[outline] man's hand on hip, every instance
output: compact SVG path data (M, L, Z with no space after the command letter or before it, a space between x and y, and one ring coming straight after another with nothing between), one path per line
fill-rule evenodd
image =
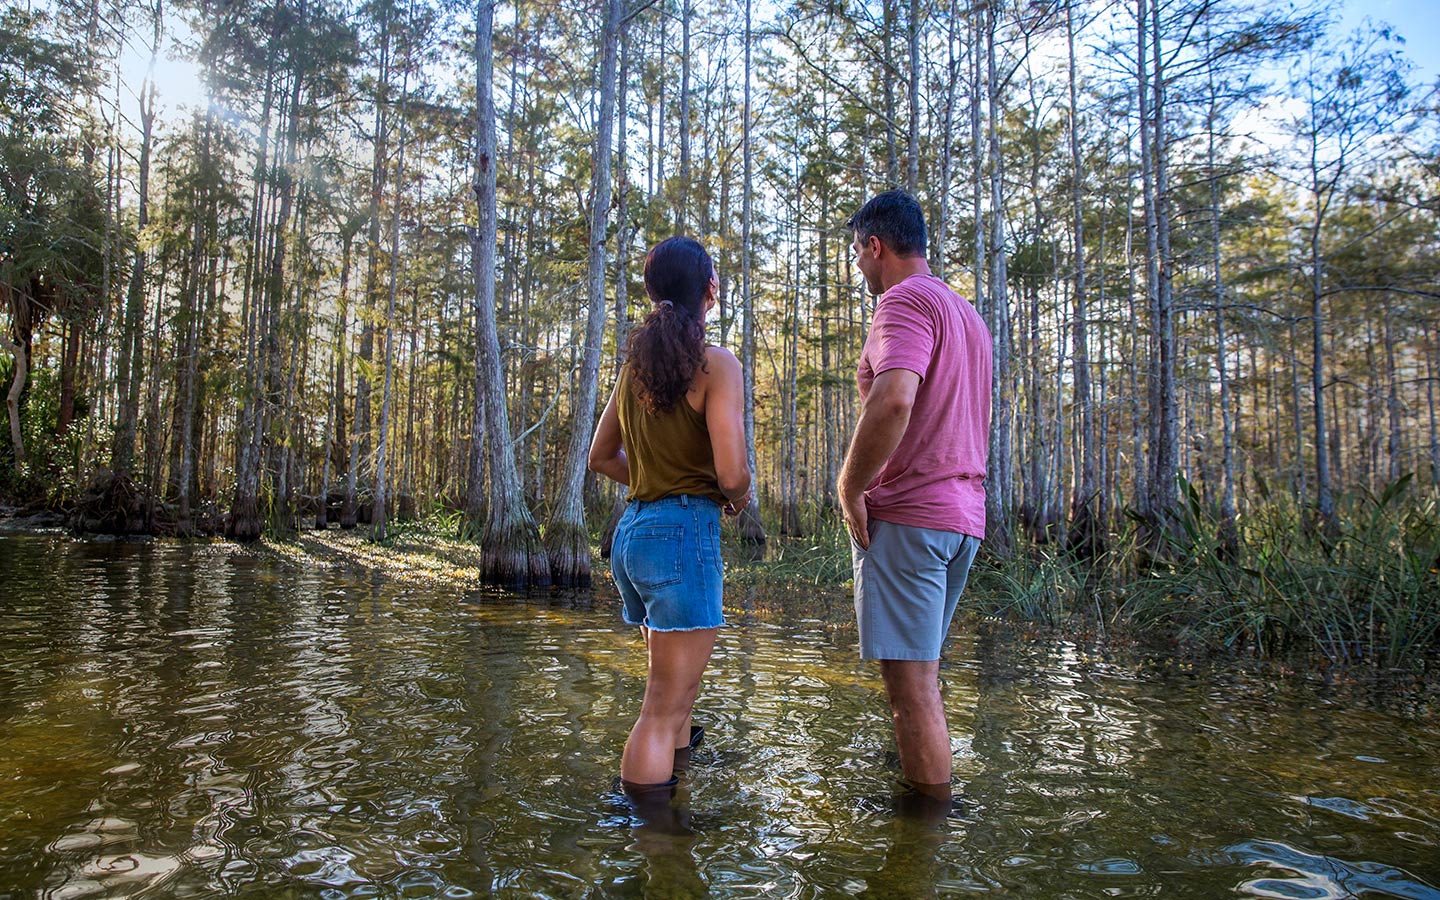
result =
M870 541L868 526L868 511L863 492L853 493L847 492L842 485L839 490L839 500L847 528L853 541L862 549L868 549Z

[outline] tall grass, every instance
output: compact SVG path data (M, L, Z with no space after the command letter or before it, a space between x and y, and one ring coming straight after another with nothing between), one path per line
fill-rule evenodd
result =
M754 574L765 583L839 588L853 577L852 559L847 528L839 511L826 508L820 504L805 504L796 516L805 533L791 536L781 535L779 515L769 508L762 509L762 519L769 537L761 559L748 563Z
M1440 631L1440 510L1435 495L1418 497L1407 474L1377 494L1362 490L1342 497L1337 504L1339 534L1325 534L1309 511L1286 497L1273 497L1261 483L1259 500L1238 522L1238 553L1228 554L1221 548L1219 523L1189 485L1185 485L1186 504L1167 538L1168 560L1128 586L1120 612L1139 626L1170 624L1189 635L1227 646L1247 645L1267 656L1306 646L1335 664L1368 664L1392 668L1417 666L1436 646Z
M1440 650L1440 497L1418 492L1407 475L1376 494L1361 490L1337 498L1338 534L1318 527L1311 509L1259 482L1228 537L1216 511L1205 504L1191 485L1182 482L1182 508L1158 541L1138 517L1128 518L1105 536L1103 552L1093 560L1077 561L1059 546L1018 542L1015 557L1000 561L982 551L961 604L964 611L1053 627L1082 626L1104 632L1117 629L1136 635L1172 635L1209 646L1268 657L1311 652L1333 664L1401 668L1419 668ZM851 579L851 554L841 517L809 509L811 529L804 538L772 538L764 561L747 564L747 577L758 584L842 587Z

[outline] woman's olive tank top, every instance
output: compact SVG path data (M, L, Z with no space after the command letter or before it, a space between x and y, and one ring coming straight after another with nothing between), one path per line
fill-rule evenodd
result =
M617 389L617 407L623 447L627 456L630 478L629 500L650 501L681 494L706 497L722 505L729 502L719 488L710 438L705 417L694 410L683 395L668 413L651 415L636 393L629 365L621 368Z

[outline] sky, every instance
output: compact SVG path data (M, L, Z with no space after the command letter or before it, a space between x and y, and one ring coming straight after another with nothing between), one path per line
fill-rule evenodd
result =
M1440 0L1346 0L1342 8L1340 25L1342 31L1352 31L1368 18L1394 26L1395 32L1405 40L1404 54L1416 67L1417 80L1433 85L1440 77Z
M1414 64L1413 79L1424 86L1440 84L1440 0L1343 0L1338 26L1331 32L1338 35L1353 31L1368 19L1389 24L1404 41L1403 54ZM198 107L204 99L203 86L196 66L175 56L172 35L166 37L166 46L157 59L155 71L161 117L173 120ZM129 46L122 60L122 71L125 82L123 104L132 122L138 121L136 94L143 81L149 60L149 50L136 41ZM185 26L172 16L168 26L172 31Z

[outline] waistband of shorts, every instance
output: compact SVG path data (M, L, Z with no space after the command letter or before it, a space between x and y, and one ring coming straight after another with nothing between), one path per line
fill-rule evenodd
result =
M630 501L630 506L638 510L654 507L672 507L687 508L694 504L700 504L704 507L718 508L719 504L710 498L697 495L685 495L673 495L650 501L636 499Z

